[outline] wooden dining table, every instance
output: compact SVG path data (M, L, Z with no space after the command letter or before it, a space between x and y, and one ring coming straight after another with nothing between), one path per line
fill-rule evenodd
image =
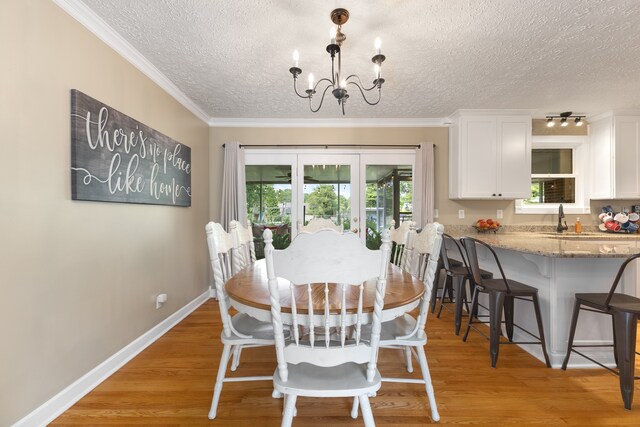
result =
M237 310L265 322L271 321L270 304L270 298L265 260L261 259L250 265L228 280L225 286L231 305ZM392 320L417 307L425 290L424 283L393 264L389 263L382 316L382 322ZM288 323L291 311L291 296L290 283L284 279L278 278L279 284L281 311L284 323ZM363 299L363 314L369 314L373 312L376 284L376 279L364 282ZM294 294L298 313L307 313L307 307L308 299L306 286L294 286ZM330 286L329 299L330 314L339 314L339 302L342 296L338 286ZM356 286L351 286L346 293L346 306L347 312L356 313L359 293ZM324 313L324 296L319 298L314 297L314 313ZM312 294L324 293L324 284L312 284Z

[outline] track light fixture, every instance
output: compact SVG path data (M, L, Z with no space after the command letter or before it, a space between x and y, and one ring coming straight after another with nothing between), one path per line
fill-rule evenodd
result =
M582 126L584 122L583 119L586 116L582 115L575 115L571 112L564 112L559 114L552 114L546 115L547 123L546 122L547 127L552 127L556 124L554 119L560 119L560 126L564 127L568 126L569 122L568 121L569 118L574 118L575 126Z

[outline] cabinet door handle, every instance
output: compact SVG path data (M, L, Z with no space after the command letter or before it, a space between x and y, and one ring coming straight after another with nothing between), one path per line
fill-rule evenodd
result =
M497 195L500 197L502 197L502 194L500 193Z
M497 194L493 193L492 196L495 197L496 195Z

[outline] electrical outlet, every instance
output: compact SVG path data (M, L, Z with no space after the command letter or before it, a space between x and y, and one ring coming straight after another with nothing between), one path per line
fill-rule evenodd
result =
M497 210L496 217L498 219L503 219L503 210Z
M164 293L162 294L157 295L156 300L156 309L159 309L167 300L167 294Z
M465 211L461 209L462 210L458 210L458 218L460 219L464 219L465 217Z
M439 209L434 209L434 218L439 218Z

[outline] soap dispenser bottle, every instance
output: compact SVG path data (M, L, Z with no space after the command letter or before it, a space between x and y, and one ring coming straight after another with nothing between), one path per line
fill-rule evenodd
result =
M575 233L581 233L582 231L582 225L580 221L580 218L578 217L575 224Z

